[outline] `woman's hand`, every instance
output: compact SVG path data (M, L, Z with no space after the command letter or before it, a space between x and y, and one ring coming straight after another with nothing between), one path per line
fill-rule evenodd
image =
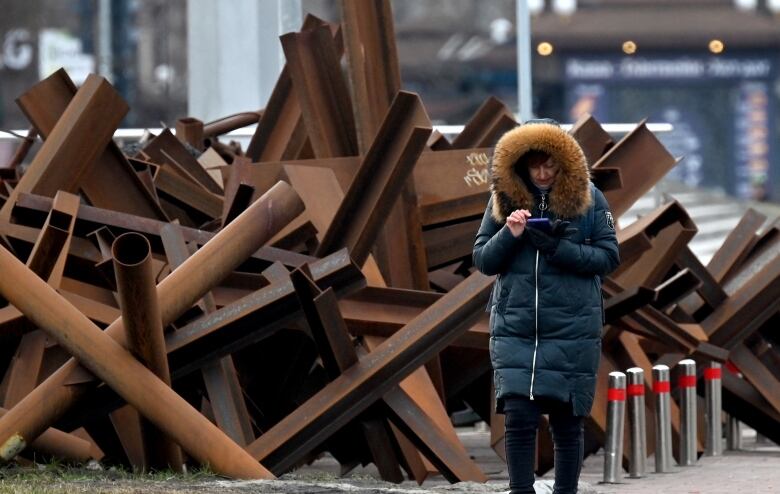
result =
M530 211L526 209L513 211L507 218L506 223L512 234L515 238L519 237L524 232L527 220L531 215Z

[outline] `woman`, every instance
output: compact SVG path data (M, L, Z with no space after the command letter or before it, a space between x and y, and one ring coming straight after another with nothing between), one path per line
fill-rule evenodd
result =
M583 456L583 419L591 412L600 352L603 321L601 278L617 268L619 259L613 219L603 194L590 183L586 159L578 143L551 119L530 121L506 133L496 145L492 161L491 196L476 239L473 254L474 264L485 275L497 275L490 306L490 349L498 413L505 413L505 444L512 494L533 493L536 431L540 414L549 414L555 449L555 493L576 493ZM550 218L553 227L546 231L529 224L529 218Z

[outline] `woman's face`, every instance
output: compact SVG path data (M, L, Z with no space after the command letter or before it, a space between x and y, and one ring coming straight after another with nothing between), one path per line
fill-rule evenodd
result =
M559 166L551 157L547 157L547 159L543 161L539 160L531 163L528 165L529 175L533 184L538 187L544 189L551 187L554 183L559 171Z

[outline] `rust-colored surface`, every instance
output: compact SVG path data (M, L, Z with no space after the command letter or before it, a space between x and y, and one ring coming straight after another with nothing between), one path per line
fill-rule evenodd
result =
M464 403L491 426L491 446L503 448L503 420L492 412L488 314L484 310L493 280L475 273L471 258L474 237L487 202L492 147L500 135L517 124L505 104L490 96L452 141L434 132L422 101L402 88L389 0L341 0L342 22L330 24L308 15L300 31L281 37L287 63L264 110L251 109L206 123L190 117L177 120L177 137L167 130L143 144L136 156L126 156L110 138L127 108L108 83L94 75L78 90L62 69L29 90L17 101L45 143L33 156L16 155L30 167L21 180L13 170L0 176L7 199L0 218L2 272L0 292L11 303L0 308L1 364L8 369L0 384L7 411L0 420L0 458L11 459L27 446L62 459L96 458L141 468L180 464L170 456L172 441L158 443L139 413L188 451L188 464L202 463L229 477L259 477L286 472L326 451L347 471L373 461L384 479L400 483L405 473L419 483L438 472L451 481L485 481L451 427L452 407ZM674 364L681 358L736 363L742 378L724 372L724 409L768 437L778 438L780 354L774 347L780 289L780 227L750 210L705 267L688 246L697 229L681 203L670 201L618 231L622 266L602 281L604 297L603 367L592 417L586 428L586 455L597 451L604 440L606 413L605 371L629 367ZM603 190L616 217L626 211L677 162L643 123L616 143L594 118L585 115L570 131L584 149L594 183ZM112 266L110 248L115 237L148 239L145 248L128 249L148 259L144 275L128 280L125 268ZM219 138L229 130L258 123L249 148ZM551 468L553 451L549 436L540 438L537 474ZM55 422L66 431L88 426L90 441L50 429ZM674 438L678 440L678 416L673 394Z
M113 142L109 142L83 179L80 185L81 189L93 205L146 217L167 220L167 217L135 174L123 154ZM64 70L60 69L36 85L16 100L22 111L37 129L42 138L47 139L62 116L77 92L75 85Z
M279 183L216 236L186 262L160 283L157 290L163 324L167 325L189 308L211 288L261 246L274 231L299 214L302 206L299 198L285 183ZM75 360L71 360L29 394L21 403L0 419L0 437L3 442L17 433L32 440L72 406L80 395L94 386L89 377L85 380ZM105 331L115 337L124 340L122 320L117 320ZM75 375L78 385L65 385L74 381ZM30 409L37 410L35 414L28 413Z
M102 332L82 314L32 273L3 248L0 252L0 261L5 275L0 282L0 293L55 339L72 354L140 411L147 418L171 436L186 449L189 454L218 471L235 478L270 478L269 472L256 462L141 364L108 335Z
M129 109L114 88L104 79L92 74L77 92L47 137L41 149L35 156L29 167L0 212L0 216L7 219L17 196L22 192L29 192L53 197L58 190L73 192L78 190L81 178L89 172L110 141L121 120Z
M152 267L150 245L144 236L136 233L127 233L117 237L112 246L112 253L120 303L129 351L148 369L152 372L166 385L170 387L171 383L163 334L163 329ZM141 424L145 464L140 466L140 470L169 468L175 471L182 472L182 461L181 450L169 437L152 424L144 420Z

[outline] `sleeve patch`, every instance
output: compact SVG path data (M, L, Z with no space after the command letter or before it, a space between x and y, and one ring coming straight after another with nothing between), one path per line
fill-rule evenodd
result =
M615 225L614 218L611 212L609 211L605 211L606 222L608 226L611 230L615 230Z

